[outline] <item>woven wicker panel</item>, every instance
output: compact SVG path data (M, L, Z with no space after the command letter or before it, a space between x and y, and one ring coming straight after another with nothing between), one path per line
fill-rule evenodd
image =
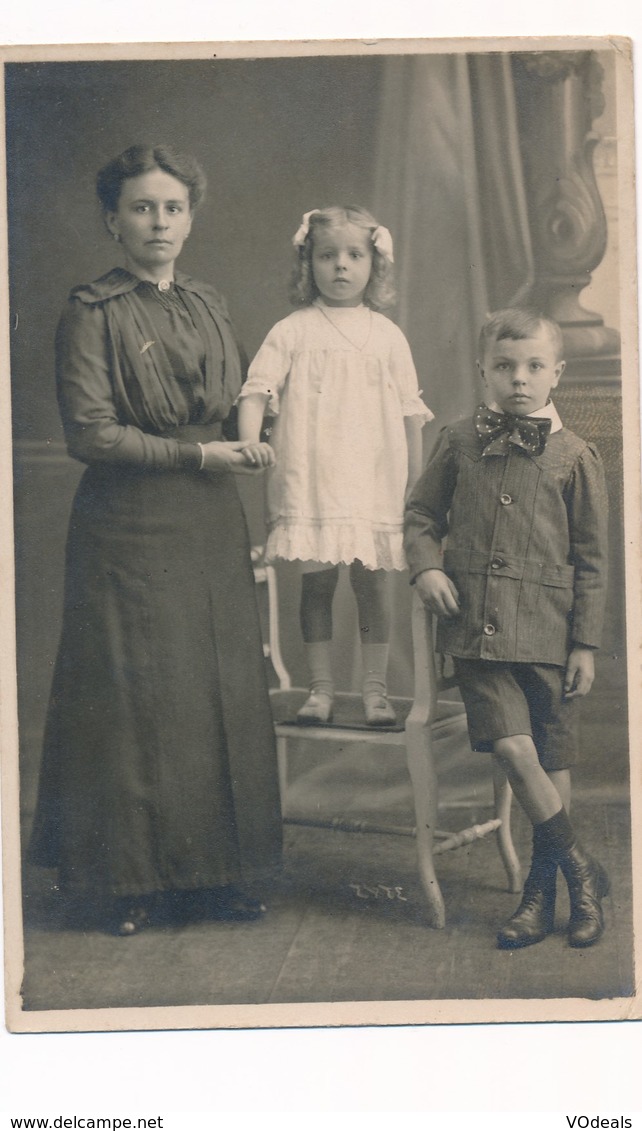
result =
M610 576L603 650L613 653L620 653L624 650L625 634L625 582L624 571L622 406L620 387L596 383L578 382L555 391L555 404L565 425L580 436L595 443L604 462L610 505L609 535L610 541L609 569Z

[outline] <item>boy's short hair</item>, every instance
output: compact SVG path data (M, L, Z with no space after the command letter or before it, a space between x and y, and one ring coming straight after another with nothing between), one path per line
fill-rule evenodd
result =
M482 363L487 345L491 342L495 342L507 339L514 340L523 340L532 337L540 331L542 326L546 326L557 353L557 361L562 361L564 352L563 336L559 325L554 319L534 309L513 307L493 312L487 315L481 328L479 339L479 358Z

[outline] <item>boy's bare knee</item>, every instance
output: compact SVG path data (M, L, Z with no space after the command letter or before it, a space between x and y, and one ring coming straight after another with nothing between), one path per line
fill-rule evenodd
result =
M539 762L535 745L531 736L524 734L519 734L506 737L495 741L493 748L493 755L504 771L515 770L534 761Z

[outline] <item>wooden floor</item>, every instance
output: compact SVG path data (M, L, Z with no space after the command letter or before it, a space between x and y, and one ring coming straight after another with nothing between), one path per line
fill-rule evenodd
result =
M583 952L568 948L564 930L566 900L560 900L559 930L542 944L521 952L499 952L494 943L495 928L514 909L515 897L503 890L503 877L493 843L485 842L442 858L440 871L449 918L445 931L433 931L422 922L421 897L414 874L414 843L400 839L294 829L287 831L284 872L269 892L269 912L260 923L243 925L204 923L155 929L129 940L110 938L96 930L68 931L56 924L55 899L43 888L32 887L27 918L24 1005L28 1010L174 1005L513 998L607 998L629 996L633 991L628 843L624 805L593 801L576 809L579 831L596 844L613 879L613 891L606 901L607 931L600 945Z
M607 929L601 944L583 952L569 948L565 938L566 892L560 890L557 931L542 944L521 952L500 952L494 943L497 926L511 914L519 898L506 892L504 875L493 838L439 857L439 871L449 919L445 931L433 931L424 921L412 838L379 835L358 835L287 826L283 869L266 891L269 913L255 925L202 922L156 928L131 939L111 938L90 925L73 931L64 927L52 876L37 869L25 873L25 975L23 989L25 1010L126 1007L133 1006L560 998L602 999L633 994L631 887L628 790L622 726L614 725L619 703L611 696L601 704L597 698L586 726L588 756L578 777L573 819L584 842L602 859L613 881L612 892L605 901ZM411 798L402 753L357 746L321 757L303 744L293 753L293 808L319 813L338 807L353 816L369 814L397 822L411 817ZM440 775L444 781L443 827L454 828L489 817L490 786L486 759L463 752L461 725L449 734ZM526 821L517 809L513 824L519 856L527 863L530 837ZM609 742L610 774L605 778L602 742Z

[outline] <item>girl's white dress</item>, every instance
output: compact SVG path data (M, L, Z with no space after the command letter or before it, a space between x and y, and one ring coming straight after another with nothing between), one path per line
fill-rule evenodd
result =
M334 563L360 561L368 568L389 570L406 568L402 543L404 498L408 469L404 416L419 416L423 424L434 416L422 401L410 349L402 331L385 316L365 308L326 307L319 298L310 306L297 310L272 328L252 363L240 397L258 393L270 396L265 412L275 418L270 440L278 459L268 478L268 518L270 530L266 548L266 557Z

